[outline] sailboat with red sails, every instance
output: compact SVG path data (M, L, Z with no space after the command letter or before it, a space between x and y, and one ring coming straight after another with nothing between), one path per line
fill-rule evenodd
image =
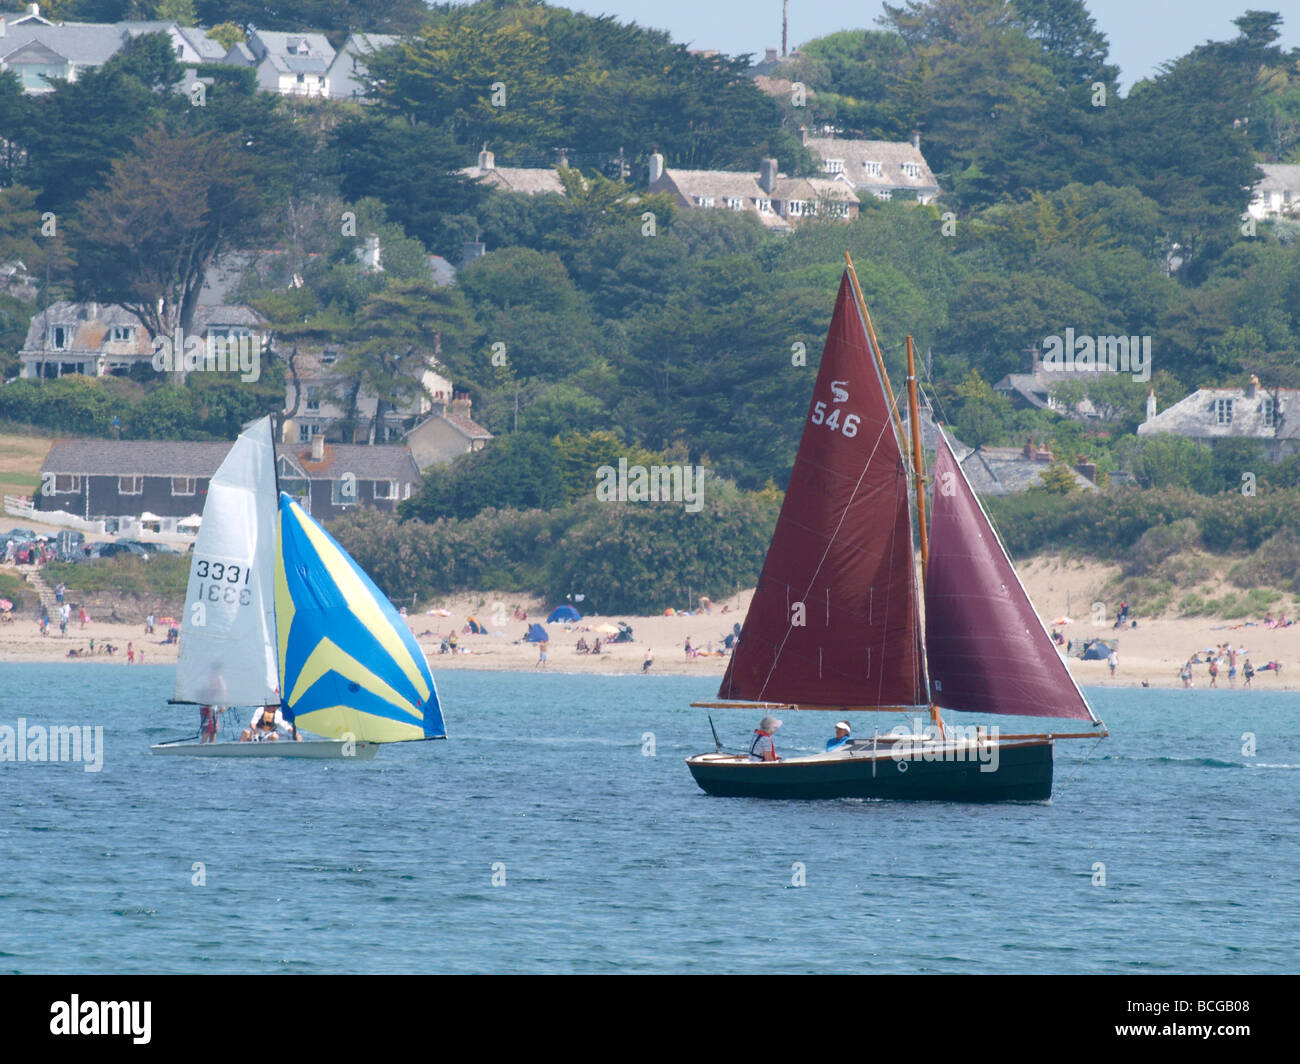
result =
M735 707L767 714L808 710L902 712L915 723L853 740L834 750L764 762L720 750L686 759L694 779L710 795L776 798L864 798L969 801L1044 800L1051 797L1054 743L1059 738L1101 738L1107 734L1052 642L942 431L938 438L928 530L912 345L908 339L910 462L903 425L852 263L846 265L792 474L758 584L716 701L693 704L705 708ZM1048 717L1090 722L1091 732L1001 734L998 727L944 724L942 709L1002 716Z

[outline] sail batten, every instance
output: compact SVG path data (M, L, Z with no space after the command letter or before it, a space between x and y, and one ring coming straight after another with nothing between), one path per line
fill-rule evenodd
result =
M937 706L960 711L1097 720L1041 622L1025 590L942 432L938 435L926 586L926 646L932 695Z
M719 698L853 706L915 704L925 701L921 673L918 599L912 574L912 536L906 472L890 405L846 270L840 289L790 481L756 591L719 692Z

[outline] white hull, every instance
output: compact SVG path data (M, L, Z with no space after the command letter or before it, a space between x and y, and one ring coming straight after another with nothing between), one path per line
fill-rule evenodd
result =
M277 741L201 743L191 740L152 745L150 749L155 754L180 755L207 757L288 757L371 760L378 751L379 744L366 741L345 742L341 740L306 740L302 741L284 740Z

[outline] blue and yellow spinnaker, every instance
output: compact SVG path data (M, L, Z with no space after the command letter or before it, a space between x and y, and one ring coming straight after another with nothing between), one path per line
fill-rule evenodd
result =
M350 734L359 740L390 742L445 737L445 728L434 682L424 654L408 627L386 597L340 545L286 493L279 496L275 582L275 607L280 676L285 709L302 729L335 739Z

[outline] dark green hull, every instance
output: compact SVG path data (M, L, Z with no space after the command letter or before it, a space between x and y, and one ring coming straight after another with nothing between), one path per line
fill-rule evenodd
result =
M882 750L877 756L796 759L771 763L754 762L703 754L686 761L700 788L715 796L785 799L826 799L849 798L967 802L1038 801L1050 799L1053 773L1053 742L1045 741L999 744L997 770L983 772L991 766L974 760L926 760L918 753L898 759Z

